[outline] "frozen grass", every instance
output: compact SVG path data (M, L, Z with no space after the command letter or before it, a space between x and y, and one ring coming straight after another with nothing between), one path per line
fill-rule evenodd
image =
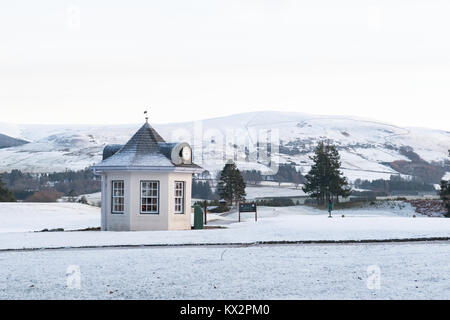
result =
M211 225L226 226L226 229L171 231L113 232L54 232L50 233L20 232L8 232L0 233L0 249L42 248L96 246L146 245L235 243L252 243L266 241L346 240L395 239L437 237L450 237L450 219L422 217L413 218L414 211L411 206L405 204L404 208L369 208L338 210L333 212L333 218L327 218L328 212L304 206L284 207L278 208L262 207L258 208L258 221L254 222L254 215L250 213L242 214L242 222L237 224L237 213L233 213L223 217L215 215L216 220L210 222ZM46 228L70 226L74 228L98 227L100 222L100 215L96 213L84 213L77 216L77 209L73 214L63 213L49 213L45 210L42 215L45 219L39 220L39 212L34 212L36 226L32 225L32 221L27 221L28 225L24 229L38 230ZM19 226L26 220L19 210L15 215L8 213L10 227L6 229L11 231L13 225ZM99 210L96 208L82 206L93 210ZM25 212L25 217L33 213ZM13 221L16 216L18 221Z
M259 207L259 221L254 223L252 214L243 214L243 223L231 223L237 219L235 212L224 218L216 215L215 225L226 225L227 229L179 231L128 232L9 232L55 227L78 228L98 225L100 217L98 208L74 204L0 204L0 214L5 232L0 233L0 249L10 249L121 245L219 243L248 243L238 246L119 248L74 249L0 252L0 299L450 299L450 242L387 243L382 244L260 245L251 245L256 241L273 241L375 239L450 236L450 219L421 217L412 218L413 208L407 205L391 207L388 201L381 206L337 210L330 220L325 211L303 206L277 208ZM379 289L367 288L368 266L376 266L381 272ZM67 287L68 270L79 267L81 272L81 289Z
M450 242L405 244L307 245L236 247L124 249L66 250L27 252L0 252L0 299L450 299ZM80 289L68 288L66 271L70 265L79 266L81 273ZM368 266L377 266L380 271L380 288L367 286Z

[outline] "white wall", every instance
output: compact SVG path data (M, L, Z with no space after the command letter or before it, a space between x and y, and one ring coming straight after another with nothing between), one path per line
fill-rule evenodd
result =
M169 230L182 230L191 229L191 198L192 178L192 174L188 173L171 173L169 176L169 189L168 196L170 205L169 206ZM175 181L185 181L184 200L184 214L178 214L174 213L175 208L174 193L174 189Z
M105 207L106 209L106 231L125 231L130 230L130 210L129 212L130 204L130 172L110 172L106 174L106 197L105 199L106 203ZM125 210L123 214L112 213L112 180L124 180L124 192L125 196L124 203L124 208Z
M191 203L192 173L147 172L138 171L134 172L112 172L106 173L106 204L104 204L106 211L106 230L111 231L126 231L163 230L187 230L191 229L191 211L190 207ZM152 181L154 180L159 181L159 214L141 214L141 181ZM125 187L125 210L123 214L115 214L111 213L111 192L113 180L123 180ZM174 214L174 191L175 181L185 181L185 199L184 214Z

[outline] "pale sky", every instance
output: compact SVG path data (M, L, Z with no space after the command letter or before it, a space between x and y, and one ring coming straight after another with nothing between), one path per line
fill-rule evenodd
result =
M309 0L243 0L73 1L26 1L16 0L0 3L0 122L27 123L70 123L103 124L135 123L143 121L143 112L149 105L151 122L162 123L195 120L249 111L272 110L367 117L404 126L419 126L450 130L450 0Z

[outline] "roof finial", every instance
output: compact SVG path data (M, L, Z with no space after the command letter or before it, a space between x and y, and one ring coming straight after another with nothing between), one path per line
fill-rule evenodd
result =
M148 123L148 113L146 109L144 112L146 123Z

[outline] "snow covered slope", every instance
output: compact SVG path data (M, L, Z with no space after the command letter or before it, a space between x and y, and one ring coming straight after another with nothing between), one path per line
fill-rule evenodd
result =
M358 178L370 179L387 178L397 172L386 163L398 160L410 160L400 151L400 147L409 147L425 161L443 162L447 157L450 146L450 132L420 128L406 128L359 118L339 116L316 116L302 113L268 112L246 113L194 122L153 125L167 141L187 141L193 145L195 161L211 172L221 169L226 158L234 157L240 169L253 169L266 170L264 165L245 157L245 147L253 150L259 137L268 132L273 137L279 137L279 162L284 163L295 163L302 172L308 172L310 165L309 156L319 140L329 139L339 147L345 175L351 180ZM68 169L82 169L101 160L101 152L105 144L122 143L127 141L141 125L81 126L16 125L0 124L0 133L31 141L29 144L0 150L0 171L8 171L14 168L35 172L61 171Z
M5 148L22 145L27 143L28 142L20 139L13 138L3 134L0 134L0 150L1 148Z
M21 232L39 231L45 229L63 228L66 230L74 230L100 226L100 208L90 206L77 203L0 203L0 233Z

